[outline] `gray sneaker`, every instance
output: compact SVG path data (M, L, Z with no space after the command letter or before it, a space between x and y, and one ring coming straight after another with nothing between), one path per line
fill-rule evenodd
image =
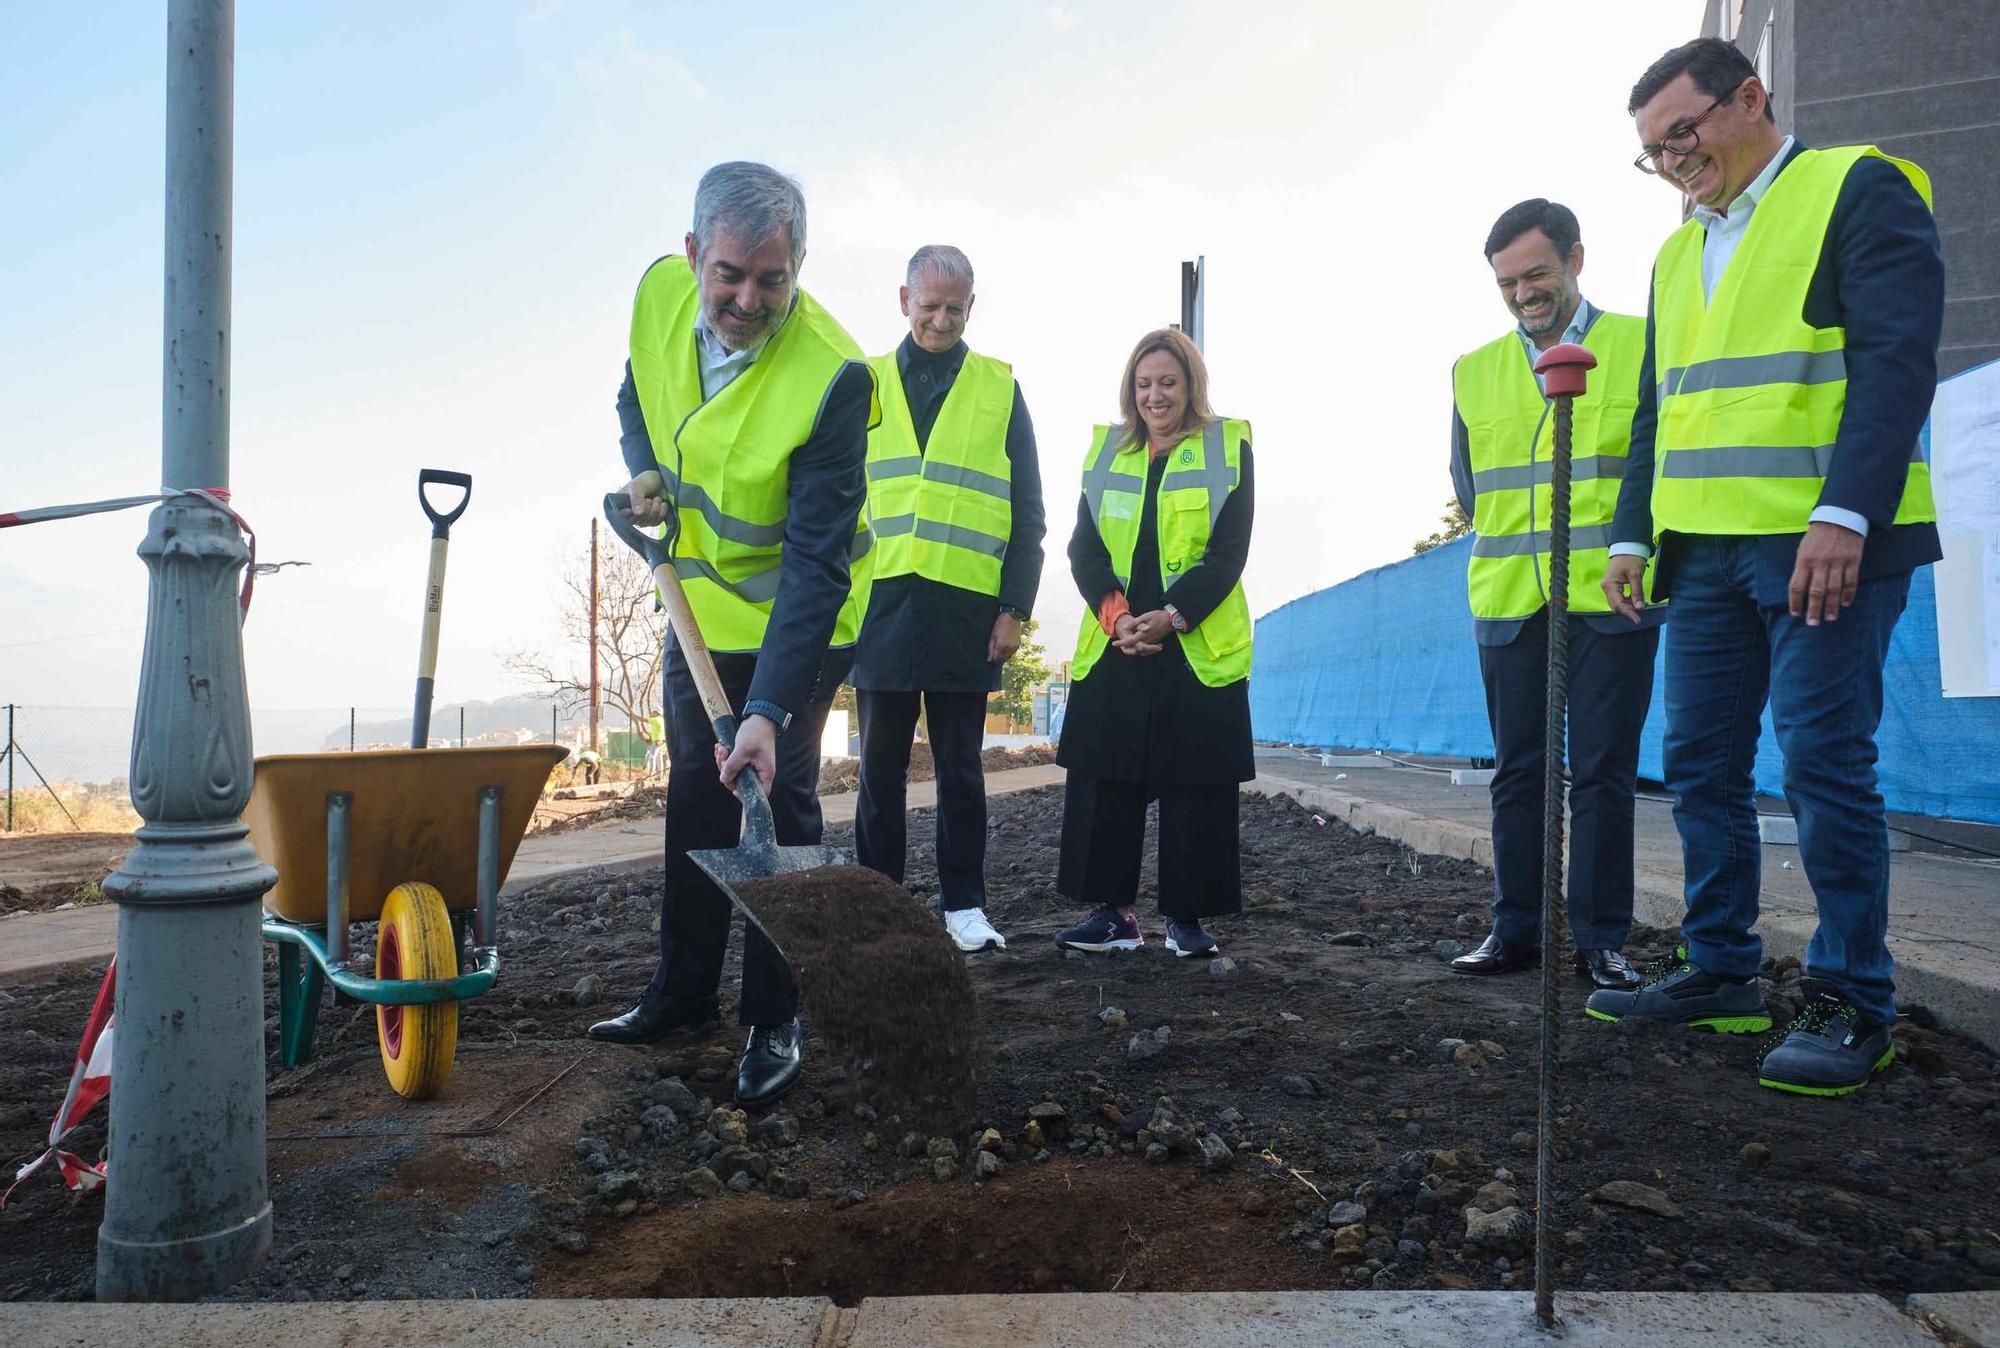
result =
M1777 1090L1814 1096L1839 1096L1857 1091L1896 1057L1890 1026L1871 1021L1834 986L1810 978L1801 984L1809 996L1799 1016L1766 1047L1759 1066L1759 1084Z
M1770 1030L1772 1021L1755 979L1739 983L1722 979L1689 962L1684 945L1655 965L1637 991L1599 989L1591 994L1584 1009L1591 1018L1614 1023L1629 1018L1684 1024L1723 1033L1760 1033Z

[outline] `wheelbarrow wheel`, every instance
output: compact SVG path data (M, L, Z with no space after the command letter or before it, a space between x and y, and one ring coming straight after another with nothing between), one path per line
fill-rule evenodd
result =
M392 890L382 906L377 935L376 972L377 979L443 979L457 976L457 948L449 914L439 891L425 883L405 883ZM445 1086L453 1067L459 1014L457 1001L408 1005L377 1005L379 1048L389 1085L407 1099L432 1097Z

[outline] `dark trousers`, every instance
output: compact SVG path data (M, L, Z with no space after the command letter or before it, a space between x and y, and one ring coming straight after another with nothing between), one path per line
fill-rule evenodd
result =
M922 704L934 763L936 794L936 846L943 910L983 908L987 816L981 755L988 693L980 692L857 691L861 749L855 833L857 861L903 883L907 848L906 786L914 730Z
M1810 627L1781 604L1757 603L1757 567L1770 565L1755 538L1696 537L1679 540L1666 664L1665 771L1683 847L1687 910L1683 926L1692 961L1711 972L1738 977L1755 975L1762 959L1761 939L1752 930L1758 915L1761 851L1754 801L1754 766L1763 709L1768 701L1783 762L1785 796L1797 822L1800 859L1817 900L1819 926L1806 952L1806 972L1840 987L1873 1020L1894 1019L1893 962L1886 946L1890 860L1884 801L1877 787L1875 734L1884 708L1883 668L1893 629L1908 599L1909 572L1864 582L1837 620Z
M1651 700L1659 628L1612 634L1598 632L1580 615L1569 616L1569 672L1567 734L1569 829L1567 912L1577 949L1622 949L1633 917L1635 788L1640 736ZM1508 944L1539 941L1542 890L1547 707L1548 616L1546 610L1524 623L1513 643L1479 647L1480 665L1495 748L1495 773L1491 786L1495 866L1494 931Z
M1237 785L1168 786L1159 793L1158 904L1162 916L1186 921L1239 912L1242 908ZM1093 777L1072 770L1067 774L1057 890L1067 897L1097 905L1132 906L1139 886L1149 792L1145 784Z
M714 756L715 736L679 647L669 647L665 670L667 736L670 766L665 817L665 880L661 904L660 957L650 992L688 998L713 997L719 987L733 907L714 882L687 857L689 850L729 848L741 841L742 811L737 794L721 787ZM818 844L824 828L817 793L821 733L831 702L811 702L795 711L789 727L778 739L776 773L769 795L779 845ZM788 966L762 934L746 924L739 1022L745 1026L782 1024L796 1013L797 997ZM716 655L719 675L732 706L740 711L755 670L755 656Z

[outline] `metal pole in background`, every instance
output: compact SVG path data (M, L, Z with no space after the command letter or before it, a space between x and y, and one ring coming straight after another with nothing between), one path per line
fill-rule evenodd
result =
M110 1180L98 1240L95 1294L100 1301L192 1300L223 1290L256 1268L271 1247L272 1213L267 1192L263 998L259 899L277 877L249 845L240 815L250 790L252 748L236 591L248 551L234 523L206 504L179 500L155 508L139 554L150 570L150 594L130 771L133 805L142 819L136 845L102 888L119 904L117 980L109 1129ZM233 0L169 0L167 29L162 485L166 488L226 488L228 483L233 119Z
M1180 329L1192 339L1198 349L1205 350L1205 254L1190 262L1182 262L1181 311Z
M459 724L458 747L462 748L465 747L465 709L462 704L459 711Z
M594 751L600 750L600 728L601 722L598 637L600 600L598 520L594 517L591 521L590 564L589 642L589 748Z
M6 828L11 832L14 828L14 766L15 704L9 704L7 708L7 736L4 752L6 763Z
M356 709L350 706L350 742L349 746L350 752L355 752L356 732Z
M1543 395L1553 401L1554 427L1551 475L1545 741L1543 885L1541 920L1541 1050L1537 1132L1534 1300L1536 1316L1545 1329L1554 1327L1552 1248L1553 1161L1559 1040L1564 873L1564 776L1568 666L1568 579L1571 507L1572 403L1586 388L1586 373L1596 359L1582 347L1564 343L1549 349L1535 363L1535 372L1543 377Z

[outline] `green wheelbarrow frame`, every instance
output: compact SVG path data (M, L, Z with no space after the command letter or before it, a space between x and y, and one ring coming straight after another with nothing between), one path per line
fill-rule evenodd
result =
M262 938L277 945L281 1064L289 1069L309 1063L325 985L356 1001L378 1005L417 1005L466 1000L487 993L496 981L500 966L496 922L500 864L500 808L505 789L497 785L479 786L475 905L471 912L453 911L451 921L462 968L469 960L473 968L449 979L381 979L356 973L345 966L351 948L348 919L350 854L349 813L354 793L334 790L325 796L327 852L326 923L296 923L266 912L262 921Z

